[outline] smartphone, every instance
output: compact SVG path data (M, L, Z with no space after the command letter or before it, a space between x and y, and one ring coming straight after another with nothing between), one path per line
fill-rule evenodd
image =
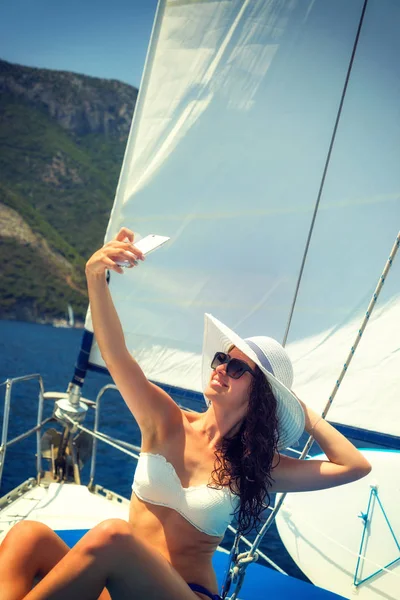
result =
M155 234L151 234L147 236L134 243L135 247L142 251L143 254L147 256L150 253L160 247L168 241L170 237L163 236ZM129 267L132 265L127 261L118 261L115 263L122 267Z

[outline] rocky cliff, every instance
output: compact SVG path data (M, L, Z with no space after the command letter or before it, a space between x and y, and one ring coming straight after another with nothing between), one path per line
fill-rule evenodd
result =
M109 81L72 73L30 68L0 61L0 318L17 318L46 321L65 316L66 305L71 302L78 317L83 319L87 305L84 265L87 258L102 242L113 199L138 90L119 81Z
M112 138L125 143L127 138L138 91L137 89L115 80L105 80L72 73L32 68L12 64L0 60L0 94L9 96L16 102L21 101L25 102L30 106L41 110L68 132L80 137L95 133L102 135L105 139Z

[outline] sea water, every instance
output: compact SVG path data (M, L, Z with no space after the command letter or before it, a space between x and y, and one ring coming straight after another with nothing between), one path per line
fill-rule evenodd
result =
M24 322L0 320L0 384L7 379L32 374L40 374L43 379L45 391L65 392L73 374L83 331L78 329L63 328ZM95 482L129 499L136 460L99 441L97 451ZM102 398L99 430L111 436L139 446L141 441L140 432L134 419L117 391L108 391ZM0 495L1 497L27 479L36 476L36 434L7 449ZM39 387L37 380L15 383L13 389L8 436L9 440L36 425ZM273 525L263 539L260 549L289 574L307 580L288 555ZM82 391L83 397L94 400L102 387L113 382L110 376L100 373L88 372ZM5 393L5 385L0 386L0 423L2 423ZM89 409L85 422L86 427L93 429L94 410ZM50 416L53 409L53 401L45 401L44 417ZM227 532L222 545L229 550L233 540L232 534ZM88 483L90 465L86 464L82 472L82 483ZM50 426L60 429L59 424L55 423ZM247 539L253 540L254 536L250 534ZM200 409L195 405L188 408Z

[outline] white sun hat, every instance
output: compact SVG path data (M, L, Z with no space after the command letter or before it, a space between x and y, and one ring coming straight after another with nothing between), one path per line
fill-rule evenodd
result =
M225 352L233 345L242 352L258 366L266 377L277 403L278 432L279 436L278 449L284 449L297 442L304 430L305 420L303 408L290 389L293 382L293 370L291 361L285 349L274 339L264 336L259 336L243 339L210 314L205 314L205 319L202 364L202 388L204 393L211 377L211 363L215 353L220 351ZM209 404L209 400L205 397L206 403Z

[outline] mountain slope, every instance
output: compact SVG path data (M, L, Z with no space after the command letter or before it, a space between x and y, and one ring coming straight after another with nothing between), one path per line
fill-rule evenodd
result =
M78 317L83 319L87 303L83 272L86 259L102 242L114 195L138 90L120 82L103 80L70 73L28 68L0 61L0 251L2 258L0 269L0 318L21 318L46 321L65 315L66 305L71 302ZM11 256L19 257L16 262L5 260Z

